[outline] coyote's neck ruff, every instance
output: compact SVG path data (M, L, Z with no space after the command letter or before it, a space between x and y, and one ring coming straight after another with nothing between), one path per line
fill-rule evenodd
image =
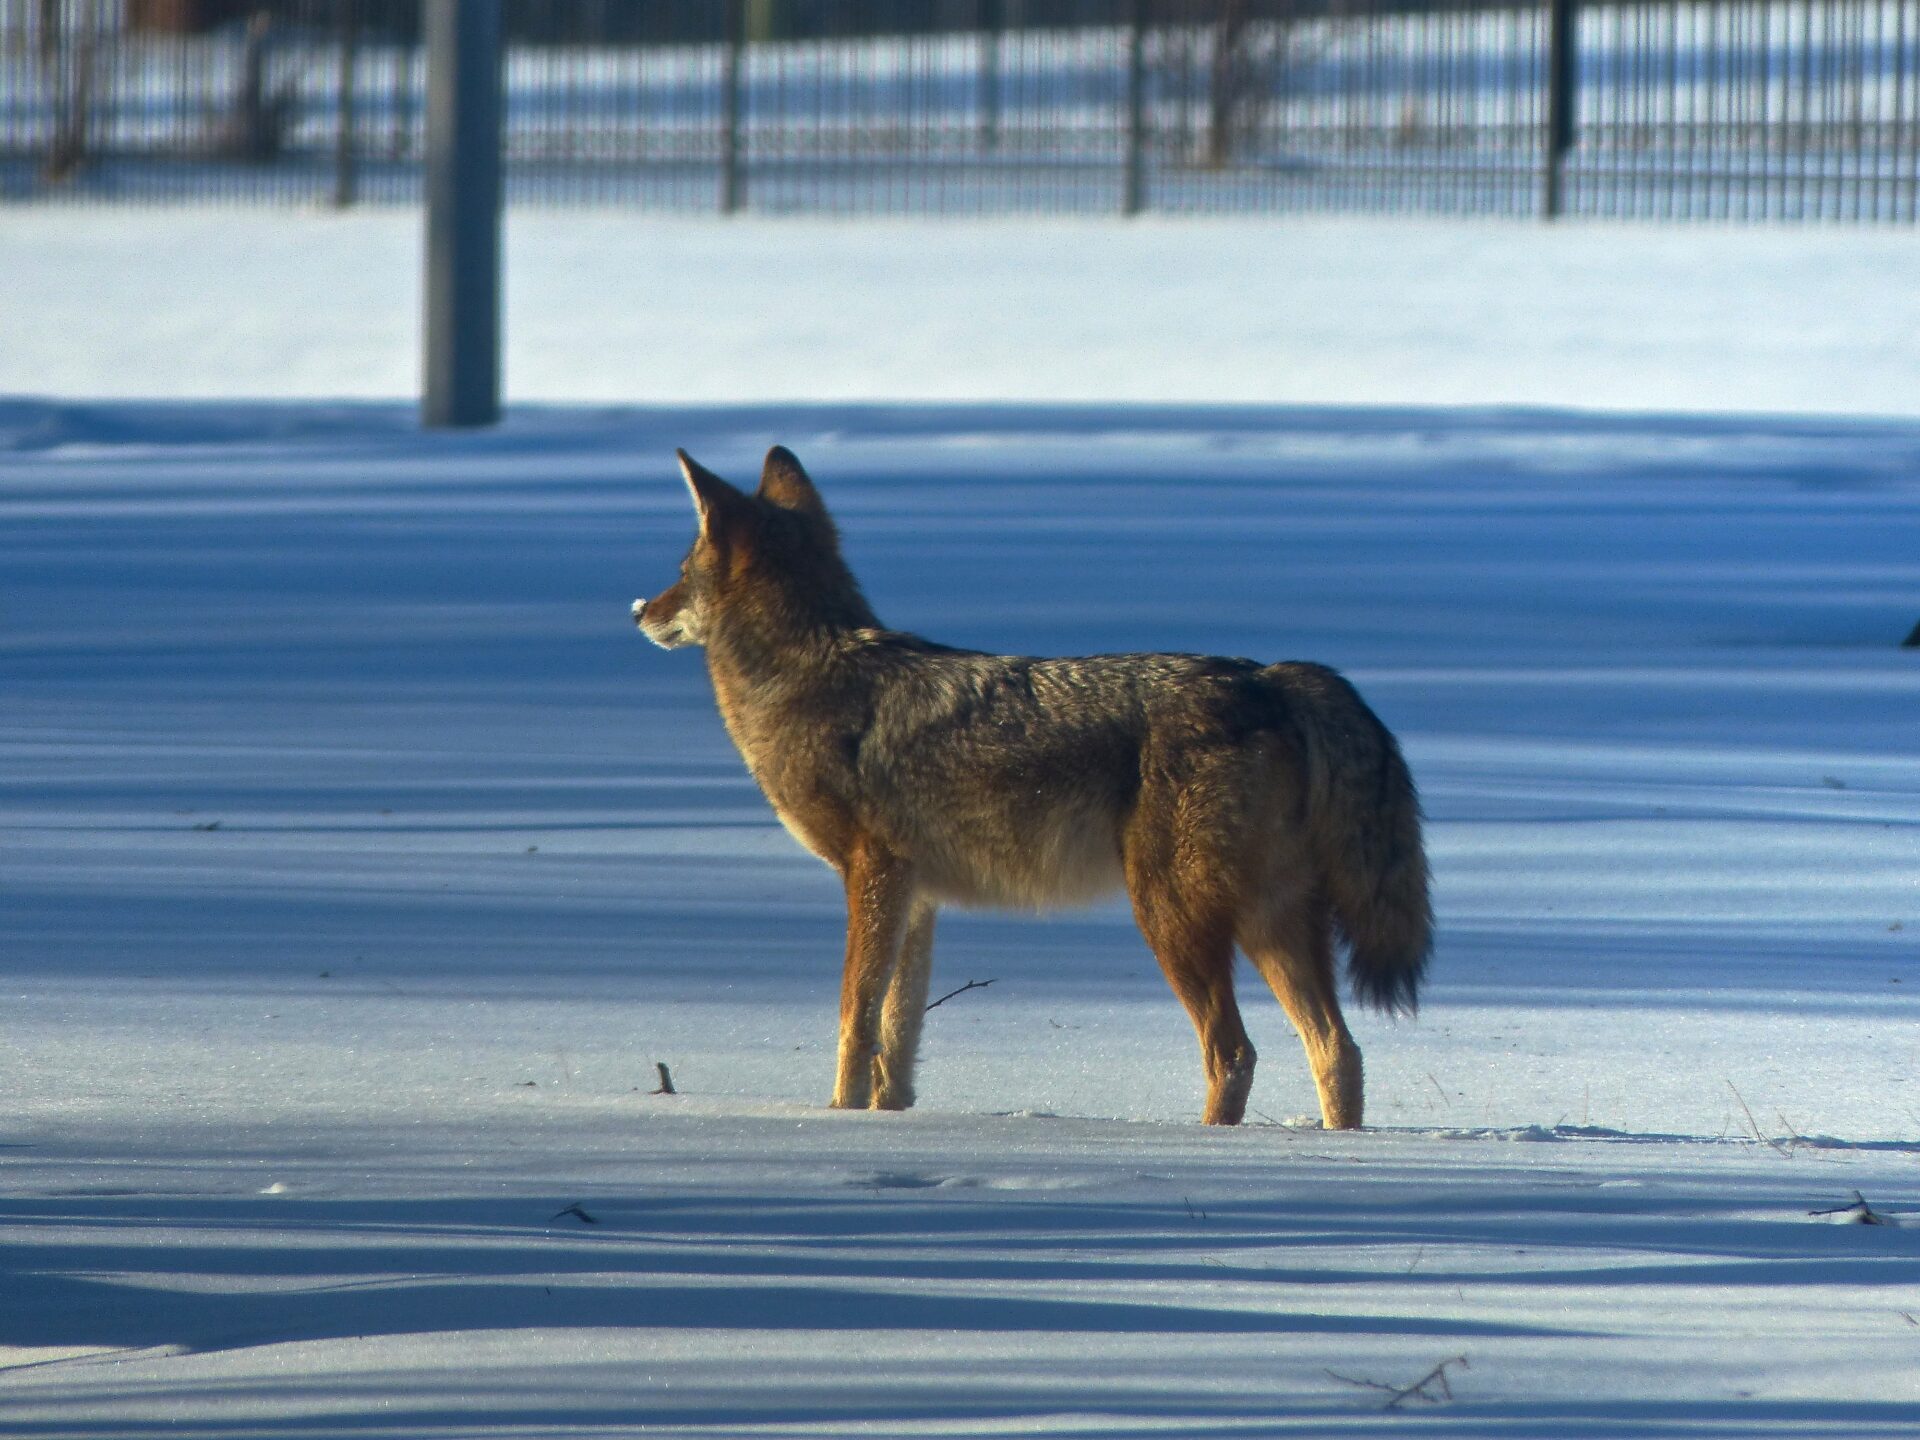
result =
M679 454L700 528L675 585L633 609L641 630L662 646L704 645L720 714L749 768L789 831L842 875L849 905L835 1106L908 1107L937 906L943 902L1036 908L1080 902L1125 886L1141 929L1199 1033L1207 1081L1206 1122L1236 1124L1245 1108L1255 1061L1232 992L1236 945L1270 983L1304 1042L1328 1127L1361 1124L1361 1060L1339 1009L1334 948L1344 942L1349 980L1361 998L1386 1010L1412 1010L1431 944L1428 880L1415 788L1393 738L1344 679L1325 667L1162 653L1036 660L951 649L881 627L841 556L837 533L817 490L792 454L776 447L752 496Z

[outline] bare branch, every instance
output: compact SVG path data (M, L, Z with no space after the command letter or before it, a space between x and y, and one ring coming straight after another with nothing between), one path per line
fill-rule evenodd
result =
M1807 1211L1810 1217L1821 1217L1837 1215L1848 1215L1858 1224L1892 1226L1894 1222L1888 1217L1872 1209L1857 1189L1851 1203L1843 1206Z
M1326 1368L1323 1373L1333 1380L1355 1387L1375 1390L1389 1394L1398 1394L1397 1387L1375 1381L1344 1375Z
M1413 1398L1435 1405L1452 1399L1453 1395L1447 1373L1450 1367L1471 1368L1467 1356L1461 1355L1442 1361L1411 1385L1399 1387L1375 1381L1346 1376L1330 1370L1324 1372L1332 1379L1353 1386L1382 1392L1389 1396L1383 1409L1394 1410Z
M929 1011L954 998L971 990L985 988L996 982L990 979L983 981L971 980L957 989L950 992L927 1004L924 1010Z

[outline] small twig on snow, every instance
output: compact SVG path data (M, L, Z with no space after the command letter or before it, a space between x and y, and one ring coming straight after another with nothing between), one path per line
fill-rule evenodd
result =
M1453 1398L1447 1371L1451 1367L1471 1368L1468 1358L1463 1355L1442 1361L1413 1384L1403 1387L1342 1375L1329 1369L1324 1372L1331 1378L1342 1383L1386 1393L1389 1397L1383 1408L1391 1410L1414 1398L1436 1405Z
M1808 1211L1810 1217L1821 1217L1837 1215L1850 1215L1856 1224L1890 1226L1894 1223L1886 1216L1873 1210L1856 1189L1852 1203L1842 1206Z
M924 1010L929 1011L954 998L971 990L985 988L996 982L990 979L983 981L970 980L962 986L942 996L926 1005Z
M647 1093L655 1095L674 1095L678 1093L673 1084L668 1067L665 1062L655 1062L660 1084L653 1090Z
M1333 1380L1359 1388L1371 1389L1391 1394L1398 1394L1397 1387L1375 1381L1343 1375L1327 1368L1324 1373Z

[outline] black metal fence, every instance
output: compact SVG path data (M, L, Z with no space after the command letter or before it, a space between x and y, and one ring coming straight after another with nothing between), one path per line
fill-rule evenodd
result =
M506 191L513 202L621 204L680 211L993 213L1343 210L1910 222L1920 219L1920 0L1534 0L507 0ZM420 190L424 81L417 0L0 0L0 200L415 201Z

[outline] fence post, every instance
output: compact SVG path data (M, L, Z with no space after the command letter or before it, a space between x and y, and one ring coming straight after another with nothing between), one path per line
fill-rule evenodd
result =
M746 0L724 0L721 93L722 116L720 198L720 211L731 216L739 210L743 196L741 157L742 64L747 25Z
M1144 53L1143 46L1147 0L1127 0L1126 61L1124 135L1125 153L1121 214L1131 217L1140 213L1144 205Z
M979 97L982 147L988 151L997 149L999 141L1001 97L1001 33L1004 22L1001 0L979 0L981 39L980 56Z
M100 46L102 21L96 5L63 7L52 0L43 0L39 10L39 39L40 59L53 113L48 153L41 176L52 183L71 179L91 158L94 89Z
M360 20L360 0L336 0L339 51L338 62L338 124L334 205L342 209L351 206L357 198L356 113L356 65Z
M1552 220L1564 213L1564 174L1566 158L1574 143L1577 100L1577 46L1578 0L1548 0L1549 20L1547 67L1546 128L1541 210L1543 219Z
M427 0L428 84L427 103L425 333L423 423L430 427L477 426L499 419L502 70L501 0Z
M1217 9L1211 25L1213 34L1207 118L1206 163L1210 168L1223 169L1230 163L1235 138L1233 132L1244 97L1245 80L1241 54L1250 18L1244 0L1216 0Z

